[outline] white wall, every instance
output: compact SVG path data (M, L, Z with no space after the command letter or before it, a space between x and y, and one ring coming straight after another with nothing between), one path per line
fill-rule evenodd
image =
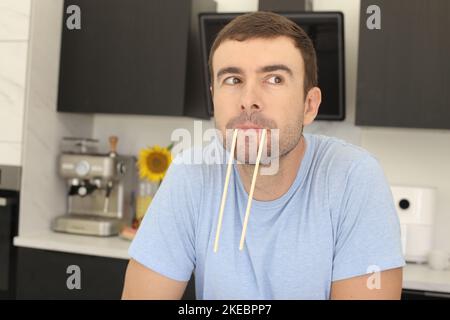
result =
M28 35L30 11L30 0L1 0L0 3L0 165L9 165L20 166L22 161L21 157L24 108L26 65L26 60L28 44Z
M57 159L60 152L60 143L63 136L92 136L93 116L62 113L56 113L61 29L63 6L63 0L32 0L31 19L30 49L28 55L28 68L26 86L26 103L24 130L22 179L19 230L19 236L35 234L49 229L51 219L58 215L64 214L66 210L66 193L64 181L58 176L57 171L58 166Z
M217 4L217 11L220 12L246 12L257 11L258 9L258 5L259 1L257 0L214 0Z
M180 128L185 128L191 132L192 137L194 137L194 125L195 121L199 122L204 130L215 127L212 120L202 120L183 117L155 116L121 115L116 115L96 114L94 118L93 137L99 139L101 144L100 146L102 151L106 151L108 147L108 136L115 135L119 136L118 149L118 153L127 154L138 155L140 149L145 147L154 145L167 146L171 143L171 135L174 130ZM193 141L197 146L200 143Z
M418 186L433 187L437 188L437 205L434 240L435 248L450 251L450 130L401 129L397 128L364 128L362 136L362 146L376 155L384 169L389 182L394 185Z

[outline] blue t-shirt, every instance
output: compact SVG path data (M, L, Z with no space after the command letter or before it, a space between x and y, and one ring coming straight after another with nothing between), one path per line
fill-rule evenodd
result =
M376 158L364 149L336 138L305 133L306 151L293 184L285 194L273 201L261 201L253 200L247 230L244 249L240 252L239 245L248 197L235 166L232 171L223 218L218 253L213 252L217 224L227 164L187 164L180 159L190 159L195 152L209 153L207 148L217 148L218 143L213 141L203 150L191 149L176 157L157 192L129 249L129 255L143 265L167 277L181 281L188 281L195 271L196 299L329 299L332 282L365 274L404 266L405 262L402 255L399 222L389 185Z

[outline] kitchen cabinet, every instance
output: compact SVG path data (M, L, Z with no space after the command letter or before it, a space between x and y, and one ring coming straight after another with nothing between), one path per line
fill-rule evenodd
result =
M16 294L17 299L120 299L123 287L124 278L128 260L62 252L24 247L17 247ZM402 300L415 300L450 299L450 293L419 290L404 288L402 294ZM67 279L74 273L67 273L67 268L72 265L78 266L80 270L80 289L67 289ZM195 300L195 279L194 274L188 283L182 300ZM411 272L403 279L410 283Z
M199 25L199 18L198 16L200 12L216 12L217 6L216 2L212 0L193 0L191 5L190 22L189 36L188 40L187 65L185 83L184 115L192 117L208 119L212 116L212 113L208 106L208 96L204 94L204 89L206 85L207 81L204 76L201 49Z
M13 299L15 296L15 283L16 261L16 251L13 245L13 239L17 234L18 226L19 204L19 190L12 190L0 180L0 299ZM0 174L3 172L2 168L0 165Z
M127 260L116 259L83 255L25 248L18 248L17 275L17 299L120 299L123 286L124 277L127 264ZM80 289L68 289L66 282L71 273L67 274L67 268L72 265L80 266Z
M122 293L124 278L128 260L95 256L20 247L18 248L17 271L17 299L120 299ZM67 285L68 278L75 273L67 268L73 265L79 267L80 273L80 289L75 288L69 289ZM195 299L195 292L194 277L189 282L186 290L183 299L191 300Z
M431 291L413 290L409 290L405 289L402 291L402 295L401 299L404 300L450 300L450 293L436 292Z
M64 5L59 76L59 85L57 110L61 112L132 114L182 116L208 118L205 98L191 94L191 90L202 92L198 87L203 85L201 65L195 58L199 49L199 43L195 35L198 11L215 11L215 2L211 0L173 0L159 1L137 0L65 0ZM67 20L76 18L74 10L67 13L67 8L73 5L79 6L79 15L80 29L69 29L66 24Z
M450 81L450 42L448 38L448 30L450 30L450 1L446 0L361 0L357 96L356 125L368 126L450 129L450 92L448 88ZM381 29L370 30L366 25L367 19L372 15L365 12L370 5L376 5L380 7Z
M304 2L307 0L259 0L258 5L258 9L261 11L287 12L295 12L304 11L306 7L306 3ZM309 7L309 2L308 5Z

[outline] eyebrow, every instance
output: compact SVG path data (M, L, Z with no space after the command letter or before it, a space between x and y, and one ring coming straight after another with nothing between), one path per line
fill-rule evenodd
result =
M266 73L276 71L284 71L288 73L292 78L293 74L293 73L291 69L287 66L283 64L275 64L273 65L268 65L260 68L257 72L260 73ZM216 76L217 80L221 78L223 75L232 73L235 74L243 74L243 70L241 68L237 67L229 66L231 67L225 67L221 69L218 71Z

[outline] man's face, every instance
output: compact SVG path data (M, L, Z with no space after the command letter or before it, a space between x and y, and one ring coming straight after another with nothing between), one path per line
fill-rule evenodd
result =
M283 156L290 152L299 142L301 137L304 111L304 91L303 87L304 71L304 63L299 49L295 47L293 40L287 37L281 36L276 38L268 39L257 38L244 41L226 40L215 51L212 64L214 73L214 77L212 89L216 127L226 137L226 130L238 128L254 128L279 129L279 157ZM267 143L269 154L272 136L268 130ZM239 135L245 131L239 130ZM229 147L229 135L227 141Z

